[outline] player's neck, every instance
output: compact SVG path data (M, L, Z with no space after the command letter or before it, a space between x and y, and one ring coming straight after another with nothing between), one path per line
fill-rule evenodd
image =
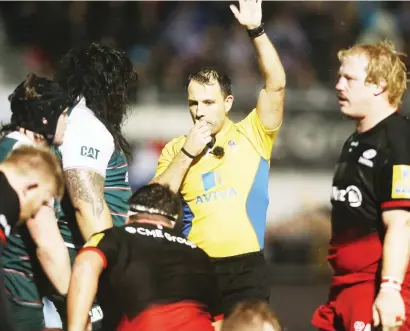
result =
M46 141L45 141L43 136L39 134L37 134L32 131L20 127L17 131L24 135L25 136L31 141L35 144L39 145L46 146Z
M368 131L374 127L383 120L398 110L397 109L390 106L388 107L382 108L378 108L374 109L372 113L356 122L356 128L357 132L362 133Z
M168 228L172 228L173 226L169 221L165 220L161 220L143 219L139 219L134 222L137 223L150 224L163 226Z

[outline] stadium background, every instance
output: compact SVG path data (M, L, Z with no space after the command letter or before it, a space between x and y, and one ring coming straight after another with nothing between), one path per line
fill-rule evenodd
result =
M266 30L279 52L287 73L287 87L285 119L272 156L270 182L270 206L268 216L267 255L272 267L272 306L280 316L286 330L295 331L314 330L308 325L314 307L326 299L326 289L329 279L329 270L325 261L326 247L329 236L329 201L332 171L342 143L354 127L340 116L334 90L338 67L337 50L357 42L371 42L386 38L394 41L399 51L410 52L410 24L410 2L264 2L263 13ZM133 148L130 180L134 189L151 179L163 144L170 139L187 132L191 124L185 101L184 84L189 72L203 66L223 67L232 77L235 102L231 115L232 119L241 119L254 107L259 89L262 85L252 47L245 33L233 17L229 9L230 2L173 2L169 1L121 2L0 2L0 121L5 124L10 117L7 97L30 70L42 76L51 77L60 56L70 48L94 41L119 47L125 50L132 59L139 75L139 82L124 130ZM405 112L409 97L407 93L402 108Z

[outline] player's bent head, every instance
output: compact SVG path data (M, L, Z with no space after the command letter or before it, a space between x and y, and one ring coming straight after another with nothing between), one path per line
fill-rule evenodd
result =
M366 69L367 75L365 82L369 84L373 84L381 88L382 92L386 92L386 95L391 106L396 107L401 103L403 95L407 87L407 82L406 67L404 63L400 58L406 54L397 52L393 43L389 41L381 41L373 44L357 44L348 49L343 49L338 52L338 57L341 64L347 57L356 56L365 56L367 63Z
M247 300L237 304L231 314L223 322L221 331L280 331L282 330L276 315L270 310L269 306L266 302L258 300Z
M165 217L176 225L181 223L183 212L182 202L179 194L175 193L166 185L156 183L152 183L142 187L135 192L129 200L130 208L130 220L135 220L142 215L155 215L159 217Z
M66 122L67 110L74 105L75 100L71 98L59 88L58 84L48 79L39 77L34 74L29 74L27 78L17 86L11 95L9 96L10 106L12 112L11 123L2 127L1 132L5 134L11 131L21 130L27 134L30 132L33 136L35 142L44 140L49 144L60 145L62 142L66 126Z
M64 179L62 170L58 159L48 148L35 146L20 146L12 151L1 164L2 168L7 169L13 173L12 177L15 181L9 184L17 191L20 202L20 220L26 220L34 215L39 209L42 206L49 203L52 198L61 199L64 193Z

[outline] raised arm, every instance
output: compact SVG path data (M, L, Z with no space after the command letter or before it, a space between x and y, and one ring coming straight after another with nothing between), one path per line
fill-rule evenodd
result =
M239 0L239 9L232 4L230 8L241 25L245 27L249 34L255 49L261 73L264 79L265 84L259 95L256 109L259 117L263 125L266 130L274 130L278 128L282 122L284 101L285 94L286 78L285 72L277 52L272 43L264 31L262 23L262 7L261 9L262 0Z

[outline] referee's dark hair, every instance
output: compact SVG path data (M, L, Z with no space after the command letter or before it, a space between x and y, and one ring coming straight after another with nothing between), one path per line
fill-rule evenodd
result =
M222 93L225 98L232 94L232 83L230 77L224 73L220 71L213 68L205 67L196 72L190 74L188 78L188 83L187 81L186 90L190 82L194 81L202 85L212 85L216 81L219 83Z
M181 223L183 214L183 208L181 199L179 195L171 190L168 185L164 185L156 183L152 183L141 187L133 194L129 200L130 208L130 212L162 215L175 222L176 226Z

